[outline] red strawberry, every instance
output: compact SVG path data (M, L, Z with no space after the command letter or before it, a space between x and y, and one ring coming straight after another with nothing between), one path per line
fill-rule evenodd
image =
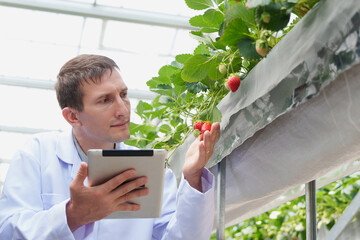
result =
M194 124L194 130L199 129L197 130L201 131L201 129L204 123L201 121L196 121Z
M210 122L206 122L202 125L201 132L204 133L207 131L210 131L211 129L211 123Z
M234 92L239 88L241 81L239 76L235 75L231 75L227 80L226 84L225 82L225 87L233 92Z

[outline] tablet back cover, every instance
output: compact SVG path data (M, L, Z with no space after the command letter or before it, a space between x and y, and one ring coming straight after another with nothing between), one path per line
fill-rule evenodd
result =
M136 177L147 176L149 182L145 185L149 190L149 195L131 200L130 202L136 203L141 205L141 209L138 211L122 211L116 212L106 217L111 219L118 218L155 218L160 217L161 213L162 200L164 184L165 166L167 154L167 151L162 149L148 150L110 150L92 149L88 151L88 184L93 186L101 184L122 172L130 168L136 168Z

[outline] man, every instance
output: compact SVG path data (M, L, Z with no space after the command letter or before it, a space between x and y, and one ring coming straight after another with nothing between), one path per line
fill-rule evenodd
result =
M85 153L90 149L129 149L123 142L129 138L130 104L127 94L127 88L114 61L104 56L92 55L80 55L66 63L59 72L55 89L63 117L73 127L70 133L49 133L37 135L21 150L16 153L9 168L0 201L0 239L107 239L209 239L212 227L214 211L214 192L213 176L204 167L213 152L213 147L219 136L219 123L214 123L212 129L195 140L187 152L182 177L178 190L176 180L171 170L166 169L165 184L161 217L154 219L103 219L115 211L135 211L142 207L128 201L148 194L148 189L133 190L147 182L146 177L141 177L127 183L122 184L135 175L136 169L130 169L118 175L101 185L91 187L87 186L87 157Z

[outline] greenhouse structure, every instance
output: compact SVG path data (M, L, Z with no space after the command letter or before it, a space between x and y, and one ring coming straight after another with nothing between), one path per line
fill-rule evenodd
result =
M242 83L238 94L227 94L217 106L222 114L220 138L215 147L214 153L206 166L216 177L216 211L213 231L219 240L225 240L224 229L263 213L300 196L306 195L306 239L338 239L360 210L360 193L355 197L331 230L322 236L317 233L316 210L316 193L317 189L360 170L360 7L359 0L320 0L295 26L248 74ZM163 0L158 3L140 5L131 1L91 0L72 1L68 0L0 0L0 109L3 113L0 122L0 141L3 147L0 153L0 193L13 153L34 133L52 131L63 131L68 126L60 117L53 87L57 72L63 62L71 56L91 51L113 57L118 62L129 85L129 94L132 104L132 121L141 122L136 116L136 104L140 101L152 101L157 95L148 90L145 82L140 83L138 79L148 80L155 75L158 68L172 60L176 54L196 48L196 41L188 38L188 31L196 29L187 22L194 12L185 12L185 1L180 5ZM169 166L180 181L186 152L195 137L190 134L182 145L175 150L169 162ZM143 45L140 39L144 33L152 42L153 50ZM134 30L134 35L120 40L115 33L127 33ZM31 112L31 105L45 103L44 108ZM24 24L22 16L29 18L29 25ZM39 118L45 111L49 116L43 119Z

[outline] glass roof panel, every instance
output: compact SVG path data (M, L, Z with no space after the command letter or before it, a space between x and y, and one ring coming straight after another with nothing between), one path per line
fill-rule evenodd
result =
M77 55L78 47L72 46L51 44L47 43L47 44L29 41L15 40L0 38L0 75L11 76L27 77L35 79L50 79L55 80L57 74L62 65L71 58Z
M0 7L0 31L8 34L1 36L13 39L21 39L29 41L33 41L49 43L49 42L53 43L71 45L78 45L80 38L80 32L83 22L83 17L37 11L5 7Z
M101 35L103 20L99 19L89 18L85 18L85 22L83 30L81 37L81 42L80 46L83 48L92 48L94 49L99 47Z
M106 32L103 43L104 47L113 48L128 52L145 53L169 54L175 34L176 30L171 28L147 25L132 23L108 21L106 27Z
M121 71L122 76L125 82L129 89L137 89L139 90L150 91L145 82L158 75L158 71L163 65L170 64L173 58L165 56L160 56L152 54L145 55L141 54L128 53L119 51L114 51L110 49L80 49L80 53L89 53L98 54L107 56L111 58L116 62L119 67Z

